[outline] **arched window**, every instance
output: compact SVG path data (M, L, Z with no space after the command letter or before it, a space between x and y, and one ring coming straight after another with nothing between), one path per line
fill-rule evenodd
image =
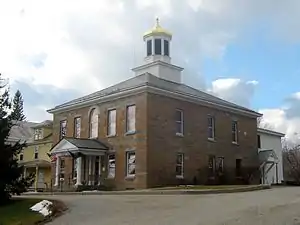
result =
M96 110L95 109L95 108L91 110L89 118L89 137L92 138L97 138L98 136L98 114Z

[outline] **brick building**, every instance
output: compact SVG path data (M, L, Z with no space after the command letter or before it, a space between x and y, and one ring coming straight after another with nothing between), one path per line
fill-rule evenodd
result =
M144 64L133 69L135 76L125 81L97 92L71 101L48 110L53 116L54 125L53 130L54 144L51 154L56 159L52 166L52 172L55 186L84 187L88 186L92 187L103 186L116 189L146 188L171 184L221 182L215 174L226 174L226 183L234 183L244 176L244 168L259 169L259 163L257 147L257 119L261 114L187 86L181 82L181 72L183 68L171 64L170 49L172 35L161 27L157 21L156 26L144 35L146 55ZM251 182L258 182L255 178Z

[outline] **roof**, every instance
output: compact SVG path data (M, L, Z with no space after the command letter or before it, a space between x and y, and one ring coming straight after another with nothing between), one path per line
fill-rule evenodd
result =
M159 35L161 34L166 35L171 37L172 35L172 33L161 27L159 23L159 19L157 17L156 22L156 23L154 27L150 30L144 33L144 37L152 35Z
M15 141L28 141L28 142L32 141L33 135L33 127L38 124L37 123L24 121L17 121L15 125L11 128L9 138L8 136L8 141L14 142Z
M114 96L123 94L144 88L157 90L161 90L169 93L174 94L180 95L186 98L191 98L196 99L197 102L204 102L210 104L216 105L227 108L230 108L237 111L242 111L243 113L250 114L257 116L261 116L261 114L252 110L238 105L224 100L213 95L207 93L203 91L198 90L187 85L181 83L177 83L160 78L157 77L149 73L146 73L139 75L102 90L93 93L73 100L57 106L47 111L50 113L61 111L69 110L74 107L84 106L101 101L103 99Z
M259 128L257 129L258 133L262 133L271 135L276 136L283 137L286 135L283 133L277 132L272 130L261 128Z
M110 148L107 145L96 139L92 139L76 138L72 138L66 137L68 138L63 138L66 140L77 147L77 148L82 149L92 149L103 150L107 150Z
M34 126L32 127L35 128L45 127L49 127L53 126L53 121L51 120L46 120L40 123L38 123Z

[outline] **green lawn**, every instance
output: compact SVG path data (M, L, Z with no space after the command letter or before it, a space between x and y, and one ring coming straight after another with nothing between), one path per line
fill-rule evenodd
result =
M243 187L248 187L251 185L190 185L188 186L182 185L178 186L173 186L169 187L155 188L158 189L165 190L182 189L195 189L199 190L212 189L227 189Z
M30 211L30 207L37 203L38 202L42 200L38 199L14 199L8 204L4 206L0 206L0 225L34 225L36 221L41 221L43 218L43 216L37 212Z

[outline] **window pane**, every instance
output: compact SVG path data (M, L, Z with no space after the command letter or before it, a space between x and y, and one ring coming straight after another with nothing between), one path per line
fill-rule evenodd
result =
M66 129L67 121L65 120L63 121L61 121L60 124L60 138L62 138L66 136Z
M165 40L164 41L164 55L169 56L169 41Z
M208 129L208 136L209 138L213 138L213 130L210 126Z
M161 39L155 39L155 54L157 55L161 55L161 46L162 48L161 43Z
M182 166L181 165L177 165L176 168L176 176L181 176L182 174Z
M177 157L177 164L182 164L183 160L183 155L182 154L178 154Z
M116 133L116 110L109 110L108 113L108 135L115 135Z
M152 40L148 40L147 43L147 56L153 55L152 54Z
M261 140L260 135L257 135L257 138L258 148L261 148Z
M90 114L90 138L94 138L98 137L98 115L95 111L95 109L93 109Z
M126 129L127 127L126 131L128 132L131 131L135 131L136 127L135 128L136 122L136 106L134 105L130 106L128 106L127 109L127 116Z
M81 118L79 117L77 118L75 118L75 122L74 129L75 129L74 134L76 138L80 138L81 128Z
M108 158L108 177L112 177L111 178L115 177L115 155L109 155Z
M135 173L135 152L128 152L127 155L127 175L134 175Z
M180 110L176 110L176 112L175 117L176 121L182 121L182 116L183 112Z
M176 133L182 134L183 132L182 127L182 123L178 122L176 124Z

